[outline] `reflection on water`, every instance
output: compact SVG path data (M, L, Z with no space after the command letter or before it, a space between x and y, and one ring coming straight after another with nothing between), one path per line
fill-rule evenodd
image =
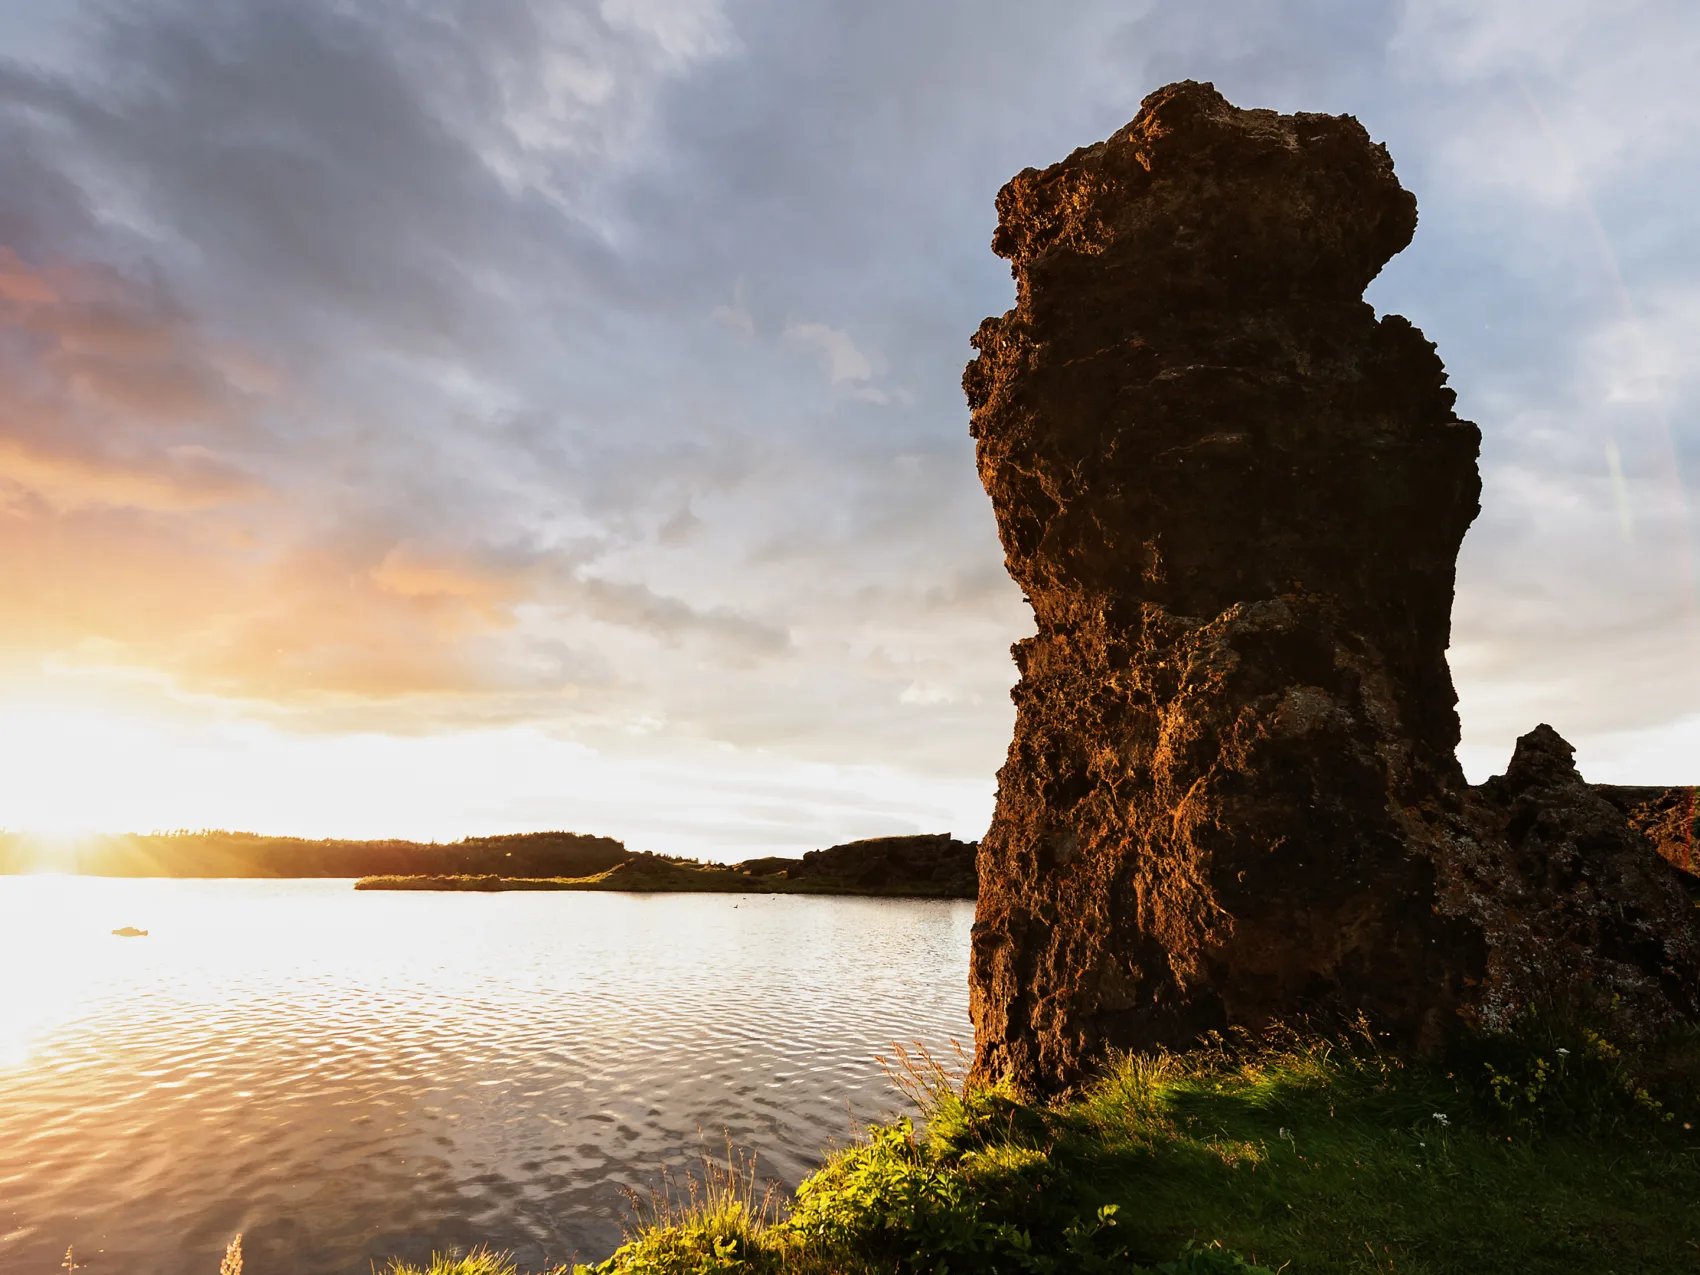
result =
M965 1042L969 903L753 896L355 893L348 882L127 881L27 876L0 879L0 1264L7 1275L52 1275L70 1244L92 1275L213 1275L229 1235L244 1230L249 1275L367 1274L372 1260L488 1241L526 1263L602 1257L618 1241L622 1186L650 1187L663 1164L683 1165L729 1136L759 1154L763 1172L793 1184L825 1145L899 1104L872 1058L894 1041ZM125 924L150 930L144 939L109 935Z

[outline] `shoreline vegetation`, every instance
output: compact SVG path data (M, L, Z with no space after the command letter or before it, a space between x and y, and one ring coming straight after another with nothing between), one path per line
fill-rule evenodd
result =
M632 850L613 838L558 831L463 839L458 842L312 840L216 830L88 837L68 848L49 849L24 834L0 832L0 876L52 869L82 875L141 878L358 878L355 889L468 891L567 890L865 895L889 897L975 898L975 844L941 834L870 838L810 852L798 858L769 856L726 865Z
M523 877L500 874L420 875L374 875L357 881L356 890L440 890L486 892L519 890L610 891L654 893L755 893L972 899L975 895L974 846L940 835L870 839L812 852L800 858L766 857L728 865L638 852L600 872L576 876Z
M1350 1034L1290 1033L1260 1042L1214 1040L1192 1052L1122 1056L1071 1098L1028 1104L1002 1086L966 1088L927 1058L900 1057L897 1078L925 1117L870 1127L866 1140L836 1153L786 1201L760 1189L750 1160L735 1155L642 1201L627 1243L603 1263L553 1268L548 1275L840 1275L1025 1272L1035 1275L1243 1275L1384 1272L1414 1275L1665 1275L1700 1268L1700 1033L1690 1028L1656 1047L1624 1048L1560 1016L1532 1014L1509 1032L1461 1039L1439 1059L1414 1060L1387 1049L1361 1026ZM511 1275L517 1268L505 1255L484 1251L392 1266L387 1275Z

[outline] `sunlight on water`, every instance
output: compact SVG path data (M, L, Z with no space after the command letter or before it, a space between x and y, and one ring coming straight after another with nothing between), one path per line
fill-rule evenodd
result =
M80 913L90 883L64 875L46 874L4 882L4 904L0 914L0 968L7 972L0 999L0 1069L11 1071L28 1066L34 1042L81 1015L85 1002L101 994L106 980L104 945L96 940L107 933Z
M971 903L727 896L356 894L347 882L127 881L45 876L0 879L0 1242L0 1271L48 1274L72 1244L93 1275L211 1275L230 1233L247 1231L248 1275L369 1272L371 1260L488 1240L531 1263L602 1256L619 1238L620 1186L643 1187L730 1135L787 1184L809 1169L823 1146L898 1104L872 1057L895 1041L966 1042L966 962ZM150 931L144 939L111 936L124 925Z

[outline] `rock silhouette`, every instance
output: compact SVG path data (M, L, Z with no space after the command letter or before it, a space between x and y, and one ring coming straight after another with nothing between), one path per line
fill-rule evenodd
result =
M799 879L848 880L864 885L883 887L905 882L926 882L964 898L974 898L976 845L957 840L948 834L915 834L864 839L806 853L789 875Z
M1202 1033L1305 1013L1363 1013L1401 1041L1430 1048L1459 1021L1504 1015L1518 1001L1527 915L1474 875L1513 859L1498 830L1501 804L1473 799L1454 756L1459 730L1446 652L1458 547L1478 508L1477 427L1457 418L1435 348L1403 317L1377 318L1361 293L1416 229L1415 199L1398 184L1389 156L1353 118L1237 109L1205 84L1182 82L1150 95L1128 127L1044 170L1024 170L1000 191L994 251L1012 261L1018 304L980 327L965 381L981 478L992 501L1009 570L1031 603L1038 633L1015 646L1017 723L981 858L971 971L977 1073L1041 1092L1067 1089L1110 1047L1187 1046Z

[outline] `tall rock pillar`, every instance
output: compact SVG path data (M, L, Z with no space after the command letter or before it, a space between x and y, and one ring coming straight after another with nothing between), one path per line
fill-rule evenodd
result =
M1153 94L1125 129L1045 170L1024 170L999 193L995 251L1012 261L1017 307L980 327L965 378L981 478L993 502L1008 568L1032 604L1038 634L1016 645L1018 718L981 862L971 975L978 1072L1040 1093L1069 1087L1105 1048L1189 1044L1204 1032L1303 1012L1360 1011L1419 1046L1443 1033L1487 967L1482 927L1438 907L1437 856L1463 826L1455 697L1446 660L1457 549L1478 508L1477 428L1457 418L1434 347L1404 318L1376 316L1361 294L1386 261L1412 239L1417 211L1387 156L1354 118L1235 109L1209 86L1185 81Z

